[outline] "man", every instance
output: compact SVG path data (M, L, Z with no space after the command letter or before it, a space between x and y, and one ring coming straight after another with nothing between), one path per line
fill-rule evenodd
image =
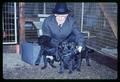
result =
M76 42L77 43L79 47L78 46L78 51L81 52L81 51L84 46L84 40L83 36L79 30L79 26L76 25L76 22L75 17L74 17L69 14L71 11L67 8L67 4L65 3L56 3L55 7L52 12L53 12L53 14L46 18L42 26L43 35L50 36L52 38L51 41L51 42L54 46L55 47L57 48L59 43L65 40L72 41ZM57 55L58 53L56 52L56 56L59 56Z
M74 17L69 15L70 11L67 7L66 3L56 3L55 7L52 12L54 13L47 18L45 20L42 27L43 35L46 35L51 37L52 39L52 43L56 45L57 47L58 45L58 44L64 40L68 39L69 40L73 40L78 43L79 46L78 49L80 53L82 49L83 46L84 48L84 38L80 31L79 30L79 26L76 25L76 21Z

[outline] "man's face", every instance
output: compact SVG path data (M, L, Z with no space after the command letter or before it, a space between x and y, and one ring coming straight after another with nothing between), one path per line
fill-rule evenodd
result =
M64 14L60 15L61 14L55 14L57 20L59 21L63 21L67 18L68 14Z

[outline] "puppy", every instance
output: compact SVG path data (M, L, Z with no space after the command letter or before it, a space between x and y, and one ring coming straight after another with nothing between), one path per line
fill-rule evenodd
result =
M50 42L51 41L51 37L43 35L38 38L38 43L41 47L40 53L39 57L43 56L44 66L40 69L45 69L47 67L47 63L48 63L54 68L55 68L57 67L53 65L55 60L56 62L57 60L57 56L55 55L58 55L54 53L56 53L56 48L54 48Z
M91 49L90 49L86 47L80 52L82 53L79 53L80 57L80 68L81 66L82 60L85 59L86 61L87 66L92 66L90 64L89 57L90 59L90 54L91 54L95 51Z
M76 48L76 44L73 42L69 42L63 41L65 42L60 43L58 49L59 54L60 58L60 66L59 73L63 73L65 68L68 69L69 69L69 73L72 73L73 71L73 69L78 68L80 68L77 66L80 66L76 63L76 59L78 63L78 59L79 60L81 58L78 58L79 56L77 54L78 52ZM76 65L76 68L75 66Z

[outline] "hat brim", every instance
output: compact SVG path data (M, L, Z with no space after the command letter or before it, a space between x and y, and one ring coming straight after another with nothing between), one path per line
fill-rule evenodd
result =
M62 11L53 9L52 12L54 14L68 14L72 11L68 10Z

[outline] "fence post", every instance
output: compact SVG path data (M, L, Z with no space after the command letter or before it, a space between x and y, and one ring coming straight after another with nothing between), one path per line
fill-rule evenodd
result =
M24 7L25 3L24 2L20 2L19 5L19 23L20 27L19 32L19 39L20 37L19 41L20 39L19 44L16 45L16 53L19 54L20 52L20 44L25 41L25 26L24 28L25 20L24 11Z
M20 33L20 43L24 41L25 41L25 30L24 26L25 22L24 11L24 7L25 3L24 2L20 2L19 5L19 19L20 29L19 33L20 31L19 35Z

